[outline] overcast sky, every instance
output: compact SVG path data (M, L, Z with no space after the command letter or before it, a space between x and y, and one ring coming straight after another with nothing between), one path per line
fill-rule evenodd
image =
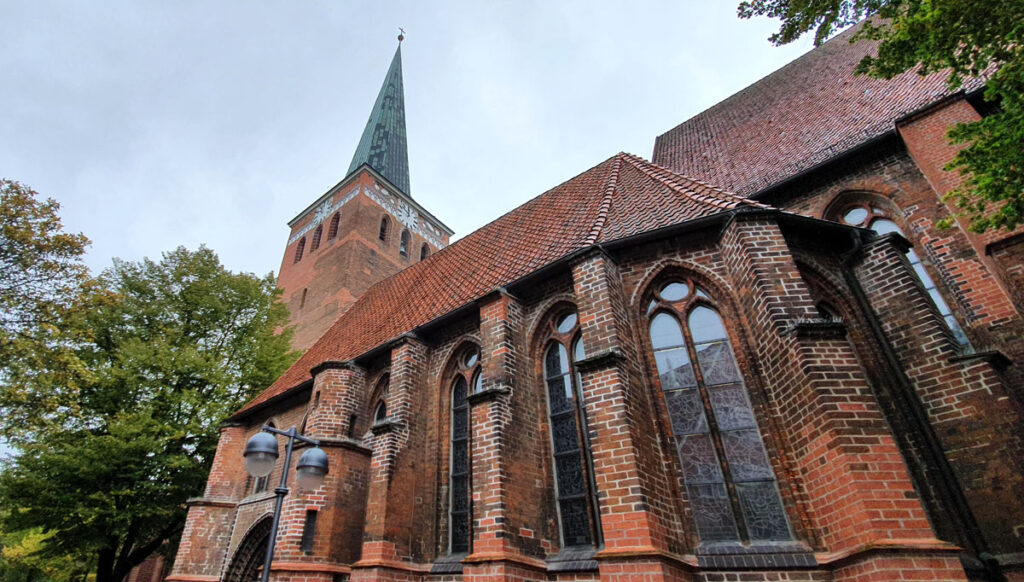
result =
M211 246L229 268L262 274L279 269L290 219L343 177L395 49L397 26L406 28L403 59L412 197L462 236L522 203L623 150L650 159L655 137L809 50L810 40L779 49L765 40L778 26L773 20L745 21L735 17L737 1L468 1L464 2L303 0L285 1L64 2L5 0L1 5L0 177L17 180L60 202L66 229L85 233L93 242L86 261L95 272L109 266L114 256L133 261L180 246Z

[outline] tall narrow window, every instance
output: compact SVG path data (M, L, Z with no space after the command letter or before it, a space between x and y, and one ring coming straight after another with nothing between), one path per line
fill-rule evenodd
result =
M593 546L599 544L600 532L596 489L593 479L585 413L580 386L580 377L575 368L575 362L586 357L576 312L567 312L554 319L550 328L551 337L544 354L544 369L556 487L562 547Z
M299 262L302 258L304 253L306 242L306 238L302 237L299 241L295 252L294 263Z
M404 257L408 257L408 254L410 242L410 236L408 230L404 230L401 234L400 243L400 254Z
M338 232L339 225L340 219L340 212L336 212L332 217L329 224L328 233L328 240L333 239L337 236Z
M450 553L455 554L468 552L470 548L471 532L471 492L470 471L471 467L470 430L470 412L467 398L469 386L474 386L480 381L479 350L475 346L465 350L458 356L455 376L452 381L451 396L450 491L449 507Z
M881 234L896 233L905 236L904 232L894 221L887 217L885 212L877 206L866 202L860 202L844 206L838 217L840 221L847 224L869 229ZM939 292L937 286L925 269L921 260L913 248L907 252L907 257L915 273L958 343L965 346L970 344L965 333L959 324L952 311Z
M389 232L389 228L390 224L387 216L383 216L381 220L378 234L379 240L386 243L388 240Z
M674 280L661 285L650 305L650 337L663 394L667 405L685 484L700 538L705 542L789 540L791 536L772 467L767 456L741 374L736 363L721 316L706 299L707 295L690 281Z
M305 514L305 519L300 542L300 550L309 555L313 550L315 530L318 514L318 510L307 510Z
M421 261L427 258L429 254L429 249L428 245L425 243L421 246L420 255L420 259Z
M314 251L318 249L321 243L323 232L323 224L317 226L315 230L312 238L311 247L311 251Z

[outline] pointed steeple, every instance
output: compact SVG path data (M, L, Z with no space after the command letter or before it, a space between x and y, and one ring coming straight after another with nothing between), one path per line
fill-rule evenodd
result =
M401 44L399 44L375 103L348 170L348 175L353 172L364 162L383 176L407 195L411 195L408 162L401 60Z

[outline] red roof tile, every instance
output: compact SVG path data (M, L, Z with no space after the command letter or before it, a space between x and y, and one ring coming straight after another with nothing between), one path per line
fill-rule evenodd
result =
M237 412L236 417L309 381L311 369L323 362L350 360L455 310L566 255L591 246L745 206L768 208L761 204L671 172L635 156L621 153L539 196L414 265L372 286L303 356L270 387Z
M877 45L868 41L848 42L856 27L832 39L768 76L658 137L655 144L653 161L678 172L706 180L738 193L749 196L892 130L896 121L949 95L944 72L923 77L911 71L888 81L853 75L854 66ZM963 88L971 92L983 85L982 79L970 79Z

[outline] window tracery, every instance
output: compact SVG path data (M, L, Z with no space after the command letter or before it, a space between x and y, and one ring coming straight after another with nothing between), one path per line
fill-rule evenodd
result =
M754 413L721 316L707 293L692 281L676 278L659 284L648 306L650 338L662 393L667 407L685 484L700 538L704 542L726 542L790 540L791 534L772 467L762 440Z
M551 443L554 463L556 493L562 545L566 547L599 545L600 539L600 524L585 412L582 396L580 375L575 367L575 363L585 358L585 350L576 311L568 311L551 320L549 338L544 354L544 375L547 397Z
M869 200L859 200L841 206L832 218L848 225L869 229L879 234L897 233L909 239L900 227L883 208L881 205ZM924 267L914 248L907 252L907 257L916 275L958 343L963 346L969 345L969 340L950 308L938 290L937 286Z
M450 485L449 502L449 549L452 554L469 552L472 537L471 530L471 481L470 412L468 402L468 393L470 385L476 387L481 383L480 356L478 348L471 346L466 348L457 356L454 377L451 382L451 415L449 481Z

